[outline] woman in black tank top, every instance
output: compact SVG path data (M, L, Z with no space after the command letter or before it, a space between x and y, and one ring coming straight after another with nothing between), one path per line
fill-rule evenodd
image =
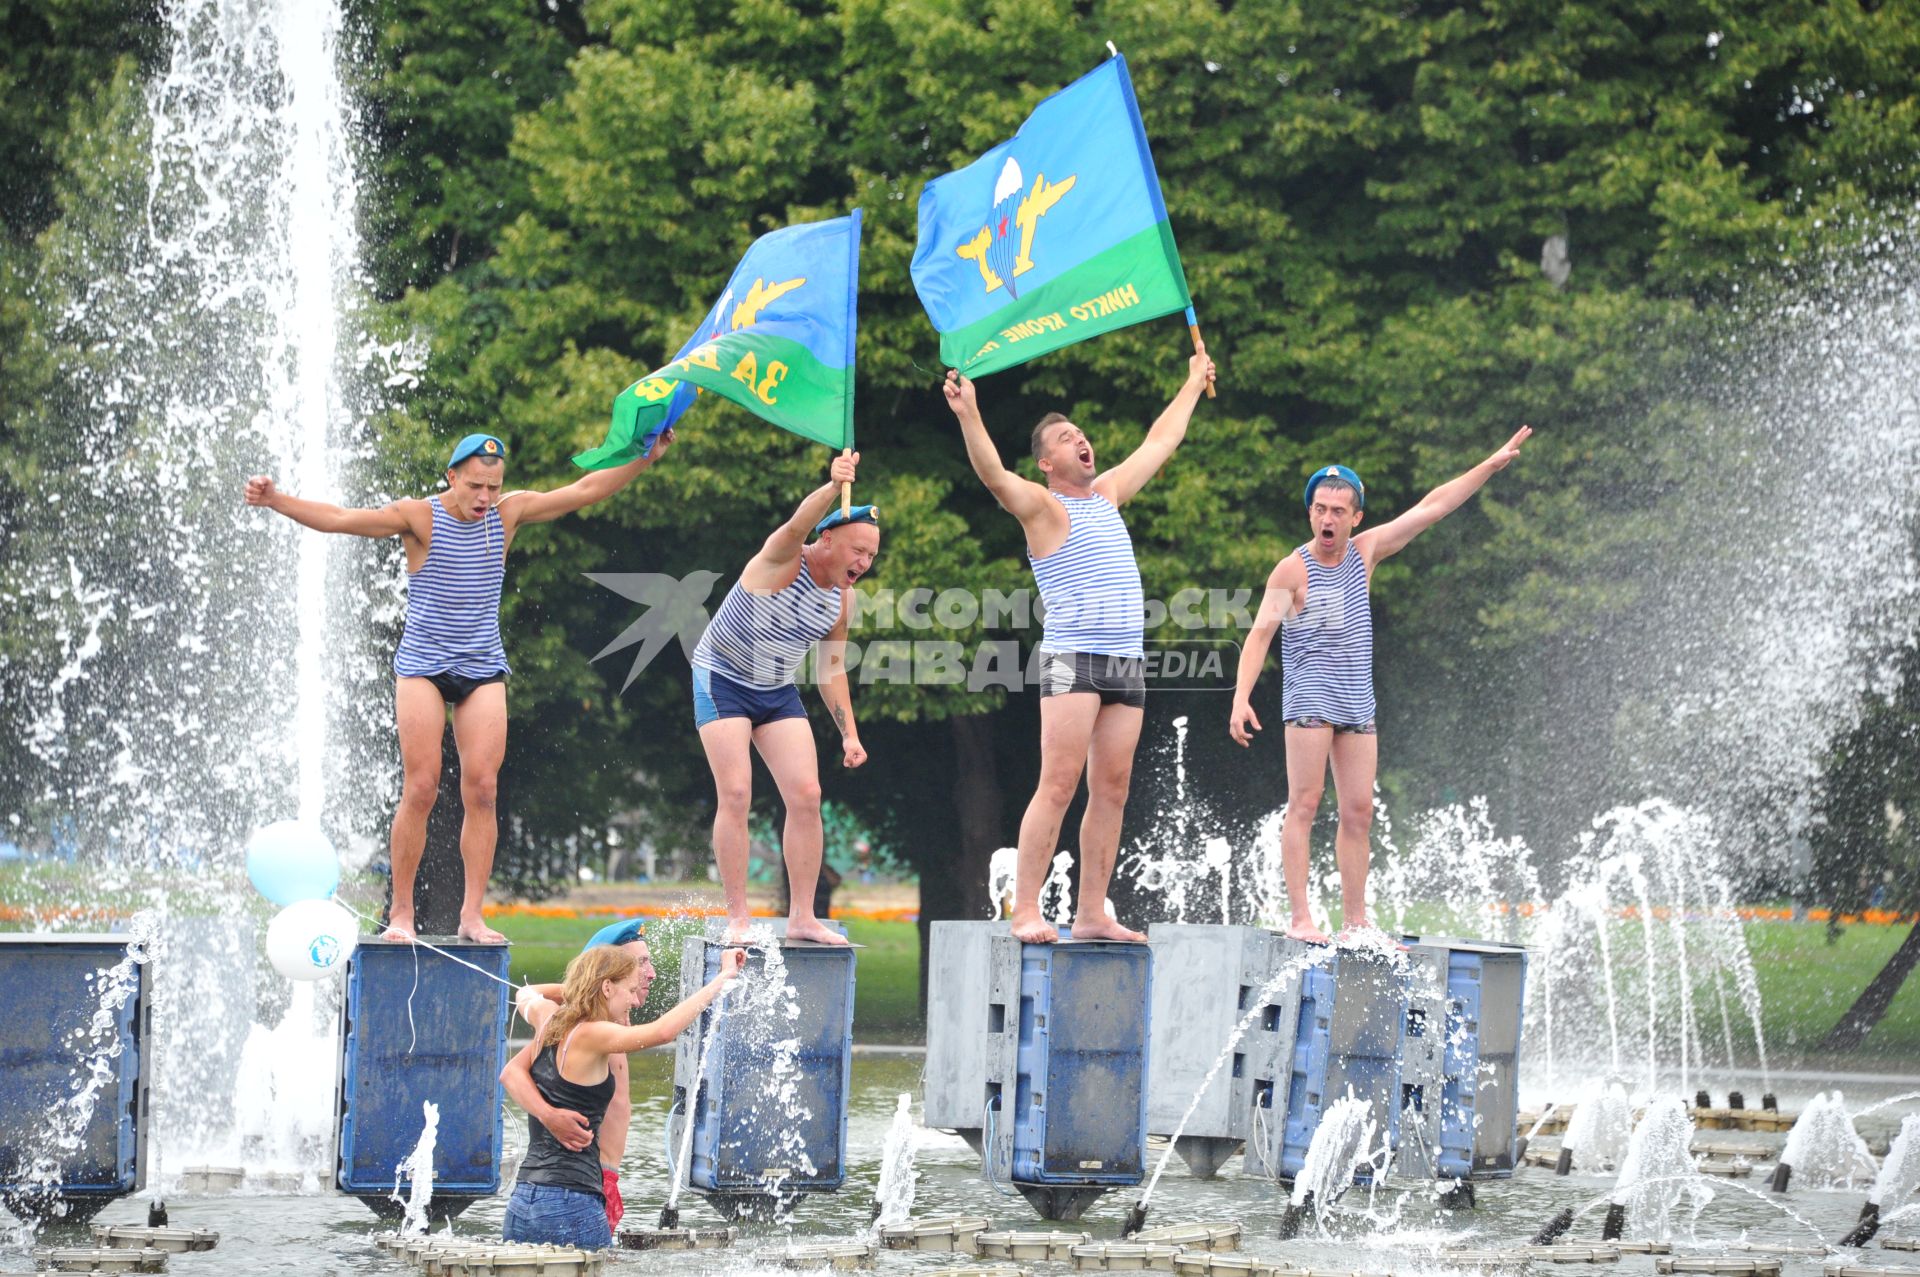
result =
M670 1042L689 1026L744 966L744 950L729 950L717 977L656 1021L630 1026L631 1012L645 1001L648 981L640 963L621 947L597 946L581 953L568 965L561 1002L547 1009L534 1040L508 1063L502 1077L525 1070L546 1107L580 1114L589 1129L585 1145L577 1150L563 1145L542 1121L530 1114L528 1144L504 1220L503 1239L510 1242L542 1242L599 1250L611 1244L595 1140L615 1088L608 1057Z

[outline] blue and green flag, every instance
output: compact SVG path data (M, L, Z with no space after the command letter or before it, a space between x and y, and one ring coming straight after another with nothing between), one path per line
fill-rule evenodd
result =
M718 301L673 361L622 390L614 402L611 425L604 444L574 457L575 465L592 470L616 467L647 453L657 435L675 423L703 390L734 400L776 426L837 449L853 447L853 405L860 210L847 217L787 227L761 237L747 250Z
M910 271L920 298L941 338L942 361L972 376L995 372L1101 333L1188 308L1192 305L1125 61L1117 55L1037 106L1016 135L967 167L929 182L920 199L918 240Z

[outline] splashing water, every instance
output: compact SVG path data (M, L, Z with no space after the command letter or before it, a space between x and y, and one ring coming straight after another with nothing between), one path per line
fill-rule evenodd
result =
M741 981L737 980L720 991L709 1009L707 1028L701 1038L693 1072L693 1080L683 1101L685 1108L678 1154L670 1164L666 1205L669 1210L676 1208L682 1190L691 1177L691 1153L697 1107L709 1062L713 1059L712 1047L724 1019L729 998Z
M1695 1127L1683 1100L1673 1095L1653 1099L1632 1134L1616 1185L1610 1197L1611 1204L1626 1207L1628 1234L1635 1239L1667 1241L1673 1237L1673 1211L1685 1198L1690 1208L1688 1228L1715 1196L1713 1188L1696 1171L1690 1148Z
M1920 1189L1920 1114L1912 1114L1904 1118L1868 1194L1868 1202L1885 1210L1903 1207L1910 1196Z
M1596 1173L1623 1168L1634 1126L1632 1104L1624 1086L1616 1081L1609 1081L1577 1105L1567 1126L1562 1146L1570 1151L1573 1168L1583 1173Z
M1381 1143L1375 1146L1376 1125L1368 1103L1350 1094L1333 1102L1323 1112L1293 1185L1289 1201L1297 1209L1311 1201L1317 1226L1324 1234L1340 1200L1354 1185L1356 1176L1364 1172L1376 1181L1383 1172L1391 1155L1382 1133Z
M430 1100L423 1103L423 1130L418 1142L406 1158L395 1167L395 1183L391 1200L403 1203L405 1210L400 1232L404 1235L418 1235L427 1232L434 1174L433 1164L439 1118L439 1107ZM410 1184L405 1200L400 1197L399 1186L404 1177Z
M911 1216L919 1174L914 1165L920 1132L913 1118L911 1094L903 1092L899 1094L894 1118L883 1142L881 1169L876 1192L877 1213L872 1231L877 1236L880 1229L905 1222Z
M1804 1187L1820 1189L1840 1187L1853 1188L1855 1181L1872 1179L1876 1169L1873 1157L1854 1127L1854 1120L1846 1111L1842 1094L1836 1091L1831 1094L1817 1093L1804 1107L1789 1132L1779 1160L1791 1168L1794 1181Z
M241 480L265 472L304 496L339 501L357 482L385 358L360 342L355 310L367 290L358 260L357 112L341 83L343 19L337 5L281 0L173 0L162 6L166 58L137 109L119 121L146 161L101 174L109 186L85 218L68 219L38 285L68 382L56 422L64 441L21 515L32 531L0 552L0 604L48 640L4 663L0 697L26 724L18 747L0 756L0 785L21 844L59 848L90 871L74 907L120 912L137 899L164 920L156 940L152 1156L160 1169L207 1159L278 1123L229 1099L254 1017L250 920L264 910L241 873L240 851L255 824L282 814L326 825L360 859L393 780L366 782L366 759L392 755L388 682L371 652L369 578L391 582L381 599L390 612L401 581L393 546L349 545L241 504ZM282 1028L307 1034L307 1053L331 1068L331 1019L303 1016L297 1002ZM308 1157L299 1143L277 1148L273 1161Z
M1073 917L1072 875L1073 855L1063 850L1055 855L1040 894L1040 912L1061 927L1070 925ZM988 873L988 892L991 903L991 918L997 921L1006 915L1006 903L1014 894L1017 882L1018 848L1004 847L992 853Z

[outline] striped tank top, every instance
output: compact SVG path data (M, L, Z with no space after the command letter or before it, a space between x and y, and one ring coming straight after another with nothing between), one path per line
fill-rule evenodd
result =
M1144 659L1144 602L1142 585L1128 529L1118 509L1105 496L1072 497L1052 492L1069 514L1069 535L1061 547L1044 557L1028 555L1045 610L1041 650L1050 653L1090 653Z
M437 496L430 500L432 523L427 557L418 570L409 575L405 624L394 660L395 673L401 676L425 676L449 672L473 679L509 671L499 627L499 608L504 575L505 533L497 506L489 509L482 519L464 523L450 514Z
M816 585L808 570L803 549L800 570L792 583L772 595L749 593L736 581L708 625L692 656L691 664L756 689L769 690L793 684L806 653L832 630L842 611L842 589Z
M1308 570L1308 589L1305 609L1282 623L1283 720L1312 717L1347 726L1359 726L1374 720L1376 710L1372 676L1372 638L1367 565L1358 547L1350 542L1344 559L1331 569L1318 563L1307 545L1298 551Z

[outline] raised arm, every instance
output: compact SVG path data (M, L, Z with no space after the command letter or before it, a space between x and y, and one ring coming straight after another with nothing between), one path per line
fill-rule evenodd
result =
M730 948L723 953L720 973L695 993L677 1004L657 1020L638 1025L624 1026L607 1021L582 1022L574 1040L593 1052L610 1055L628 1053L670 1043L689 1027L723 990L733 983L744 966L747 954L741 948Z
M793 582L798 573L801 551L816 524L825 517L839 497L842 483L854 483L859 453L854 451L850 456L836 454L831 465L829 481L802 500L792 516L767 538L758 554L748 563L741 576L741 586L750 592L765 593L777 592Z
M842 612L833 629L821 644L819 656L824 674L821 684L821 694L841 735L843 752L843 766L856 769L866 761L867 755L860 741L853 711L845 655L849 624L848 600L849 590L843 590Z
M1521 445L1531 436L1531 426L1523 426L1506 444L1470 470L1431 491L1412 509L1390 522L1356 535L1353 541L1361 550L1369 569L1402 549L1418 535L1464 504L1494 473L1506 467L1519 453Z
M1066 518L1064 508L1050 497L1045 486L1021 477L1005 467L979 413L974 383L951 369L942 388L949 405L959 421L971 466L1000 505L1020 521L1030 543L1048 540L1044 533L1050 529L1058 533Z
M511 527L548 522L609 498L661 458L674 441L673 431L669 428L657 437L647 454L618 467L590 472L571 483L550 491L521 490L504 495L499 502L502 519Z
M1264 666L1273 638L1280 626L1298 607L1300 591L1306 586L1305 566L1297 555L1289 555L1280 561L1269 575L1261 605L1239 656L1234 699L1230 715L1229 732L1233 739L1244 747L1251 744L1252 733L1263 729L1250 704L1251 693Z
M247 481L244 491L245 504L271 510L317 531L377 538L407 534L421 536L429 518L424 501L413 499L397 501L376 509L348 508L328 503L298 498L278 490L273 479L267 476L254 476Z
M1143 487L1164 465L1184 439L1193 411L1215 375L1215 369L1202 344L1189 361L1189 375L1179 392L1154 422L1142 444L1121 463L1098 477L1093 484L1094 490L1117 506L1124 504Z

